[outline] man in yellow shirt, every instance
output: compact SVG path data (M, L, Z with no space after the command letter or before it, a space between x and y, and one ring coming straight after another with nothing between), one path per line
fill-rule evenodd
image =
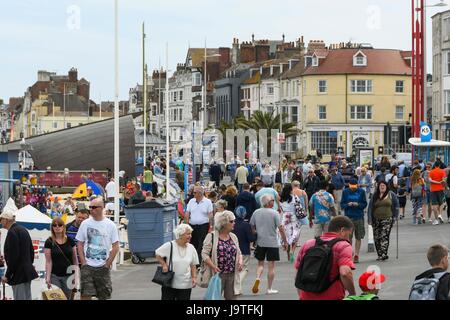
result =
M249 174L247 169L244 165L240 164L238 164L238 168L236 171L236 176L238 187L239 193L243 192L242 191L243 185L245 183L247 183L247 178Z

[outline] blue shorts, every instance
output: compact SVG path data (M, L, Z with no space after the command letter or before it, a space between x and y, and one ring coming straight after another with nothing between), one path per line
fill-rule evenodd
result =
M301 225L299 226L305 225L309 225L309 221L308 217L306 217L300 220L297 219L299 224Z
M422 202L423 205L426 205L431 204L431 192L428 190L426 190L426 195L427 196L423 197Z

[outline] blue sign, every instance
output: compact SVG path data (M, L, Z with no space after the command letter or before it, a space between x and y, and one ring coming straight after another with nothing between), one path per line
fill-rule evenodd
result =
M429 126L426 122L422 122L421 120L420 127L420 134L421 142L430 142L432 137L432 132Z

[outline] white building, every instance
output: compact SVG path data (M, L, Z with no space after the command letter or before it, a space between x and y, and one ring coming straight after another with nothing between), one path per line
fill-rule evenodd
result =
M432 17L433 25L432 31L433 41L433 86L432 109L432 130L434 139L450 141L450 10L436 14Z

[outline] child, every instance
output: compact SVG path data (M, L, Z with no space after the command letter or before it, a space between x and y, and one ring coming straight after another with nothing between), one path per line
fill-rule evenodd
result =
M400 181L399 179L399 187L397 191L398 201L399 199L400 211L400 217L398 218L403 219L405 216L405 210L407 199L407 189L405 180L401 179Z
M359 285L363 293L358 296L348 296L343 300L379 300L378 294L379 290L379 285L385 281L385 275L381 274L377 274L373 271L371 272L366 272L361 275L359 279Z

